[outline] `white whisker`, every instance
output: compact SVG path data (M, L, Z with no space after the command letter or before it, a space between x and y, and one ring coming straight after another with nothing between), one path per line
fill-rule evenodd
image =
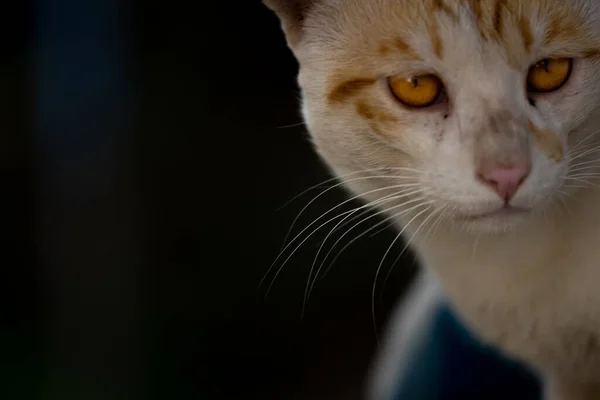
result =
M588 185L564 185L563 187L566 189L570 188L577 189L591 189L592 187Z
M334 229L336 230L332 230L331 234L335 233L343 229L349 225L355 222L355 221L365 217L365 216L373 211L371 208L367 208L369 209L362 210L360 213L345 221L339 226ZM326 238L321 242L321 243L325 242Z
M278 126L277 129L286 129L300 126L304 126L305 124L305 122L298 122L300 123L290 124L291 125Z
M392 223L397 223L397 220L407 213L411 212L420 207L431 204L430 201L413 207L405 211L399 212L391 216L386 218L370 228L355 237L340 250L329 264L322 276L321 279L324 279L331 269L337 260L347 248L373 230L377 228L381 225L386 223L390 220L395 219ZM332 251L337 243L333 245L330 251ZM353 227L345 233L348 233L352 229L355 227Z
M320 193L304 206L292 222L284 238L282 247L284 247L279 251L281 252L285 251L285 245L294 227L298 220L303 214L310 205L314 203L317 199L324 195L328 192L347 183L364 180L373 179L381 179L385 178L394 179L401 179L406 177L398 176L389 176L374 176L354 178L349 180L345 180L334 185L328 188ZM380 191L386 190L386 188L382 188L362 194L357 195L343 202L334 208L335 209L351 201L359 198L365 195L373 193ZM404 187L412 187L418 185L415 183L404 184ZM395 186L393 187L386 187L389 188L398 188Z
M351 218L344 222L331 233L335 233L336 230L337 231L343 229L343 228L357 220L363 217L367 214L373 211L371 208L367 208L357 215ZM403 195L405 194L410 195L410 193L417 193L423 190L419 189L415 189L411 187L412 188L407 188L400 191L394 194L389 196L394 198L398 195Z
M389 254L395 244L401 237L406 230L411 224L415 220L430 209L430 207L421 211L412 218L400 231L389 246L377 268L375 275L372 291L371 301L372 315L375 332L377 332L376 316L375 309L375 297L377 281L382 267L388 254Z
M586 156L595 152L596 152L600 151L600 145L599 145L592 148L582 152L578 154L570 160L572 162L576 160Z
M398 205L395 205L386 209L379 211L360 221L347 230L333 245L325 256L316 272L313 280L309 288L307 285L307 294L304 301L308 301L308 299L318 278L319 274L332 251L345 236L356 227L372 218L395 209L406 206L417 201L420 202L425 198L421 197L416 199L410 200ZM324 245L324 242L319 249L311 267L311 275L316 263L317 259ZM395 200L405 197L411 196L422 191L418 190L392 199ZM411 212L414 207L405 212ZM309 282L311 276L309 274Z
M297 199L305 194L326 184L336 181L341 181L338 186L342 185L345 181L344 178L355 175L363 173L367 173L381 171L400 171L413 172L418 174L423 172L414 169L406 168L381 167L379 168L375 168L356 171L350 173L339 175L337 176L318 183L306 189L286 202L286 203L277 209L278 211L285 207ZM396 178L396 176L390 175L389 178Z
M585 166L591 164L598 164L600 160L594 159L592 160L583 161L568 165L571 170L577 167Z
M556 198L562 205L566 211L566 212L571 213L571 209L570 209L565 201L559 196L556 197ZM569 194L560 190L558 190L557 193L562 195L567 196L574 198L576 197L572 196Z
M600 189L600 186L580 178L570 177L565 177L566 180L572 180L576 181L589 185L594 188Z
M394 220L394 221L389 222L385 225L384 226L379 228L377 231L370 233L369 238L372 238L391 228L392 227L397 224L397 221Z
M355 210L350 210L340 214L332 218L320 225L315 229L308 235L295 247L291 253L283 262L276 272L264 296L267 297L275 281L288 261L297 251L301 246L317 232L322 228L332 222L338 218L342 217L347 214L352 212ZM269 270L261 282L261 285L268 274Z
M589 178L600 177L600 173L584 172L586 173L581 173L568 175L568 178Z
M404 248L398 256L394 261L385 276L382 286L382 296L390 276L395 266L400 259L408 249L410 244L414 238L427 223L434 215L439 214L437 220L438 222L443 214L444 208L440 208L435 210L429 215L425 219L421 224L415 231L411 237L406 243ZM425 235L424 240L427 240L429 234L435 222L435 220L430 227L427 234Z
M440 226L442 221L444 221L447 215L448 207L447 209L447 205L448 204L444 205L444 210L441 215L439 219L434 225L432 234L436 234L436 233Z
M477 252L477 248L482 235L480 232L475 238L473 245L473 249L472 251L471 258L472 260L475 259Z
M578 172L583 171L591 170L600 168L600 165L590 165L590 166L574 168L572 166L569 170L569 174Z
M587 135L574 146L570 149L569 149L568 153L569 155L575 153L580 146L587 140L593 137L595 137L596 133L597 132L593 132Z
M327 240L331 235L345 220L358 211L363 208L372 207L374 204L381 203L381 201L373 201L373 202L358 208L348 215L334 226L326 236L324 241L321 244L315 256L309 272L308 278L306 286L305 291L303 306L303 313L304 315L305 306L308 299L312 290L311 281L312 276L316 263L321 252ZM410 196L413 192L401 195L393 196L385 200L385 202L396 200L405 197ZM316 273L313 283L317 279L320 269ZM404 204L397 206L398 207L404 205ZM372 217L368 217L368 219Z
M279 254L268 269L257 287L260 288L269 274L285 252L291 246L299 239L302 234L319 221L333 211L346 204L363 196L374 193L383 191L406 187L406 184L402 184L400 185L394 185L376 189L369 191L359 195L354 196L331 208L313 221L307 226L299 233L281 250ZM394 195L395 194L391 194L381 199L377 200L378 201ZM306 209L308 205L300 212L302 213ZM367 206L362 206L361 209L367 208ZM299 216L294 220L295 222Z

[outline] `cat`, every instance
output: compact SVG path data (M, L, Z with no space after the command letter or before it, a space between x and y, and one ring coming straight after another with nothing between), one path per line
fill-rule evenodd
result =
M420 330L434 301L445 298L478 338L530 366L543 377L545 400L600 399L600 173L600 1L591 0L263 0L279 17L288 45L300 64L298 80L302 95L302 115L316 149L328 167L350 191L397 220L397 229L416 253L425 271L406 310L398 312L375 370L369 398L379 400L391 397L390 383L410 345L410 337Z

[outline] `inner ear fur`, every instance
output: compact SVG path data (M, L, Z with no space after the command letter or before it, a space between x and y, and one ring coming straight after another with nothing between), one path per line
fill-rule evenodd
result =
M264 4L269 8L274 11L281 21L282 28L286 36L289 45L293 50L298 44L302 38L304 21L307 13L317 0L263 0Z

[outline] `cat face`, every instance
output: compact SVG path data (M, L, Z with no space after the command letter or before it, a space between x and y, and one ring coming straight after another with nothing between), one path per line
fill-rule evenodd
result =
M600 55L600 10L595 1L533 0L279 0L265 1L280 15L290 46L300 63L299 83L303 94L302 112L317 149L332 170L357 194L405 218L432 217L478 232L494 232L515 229L522 222L553 209L587 183L592 175L583 172L595 166L600 97L599 65Z

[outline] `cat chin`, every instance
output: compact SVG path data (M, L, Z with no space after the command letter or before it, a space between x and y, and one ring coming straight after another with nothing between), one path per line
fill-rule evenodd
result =
M476 234L503 234L512 232L518 229L519 226L525 222L532 212L524 209L509 209L503 208L489 213L469 216L459 218L455 226L459 226L463 229Z

